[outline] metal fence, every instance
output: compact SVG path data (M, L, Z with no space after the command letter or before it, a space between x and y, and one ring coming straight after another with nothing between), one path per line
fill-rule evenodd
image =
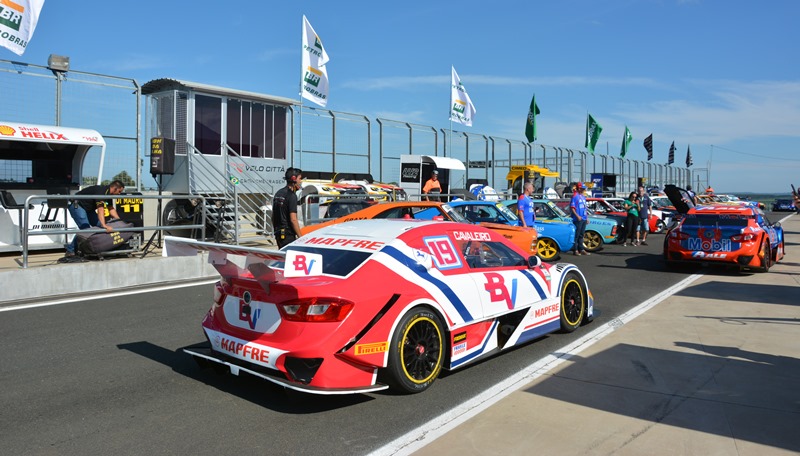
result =
M131 178L125 184L137 186L141 183L140 150L140 103L141 95L139 85L132 79L70 70L66 72L53 70L43 66L5 60L0 60L0 92L2 99L0 106L0 119L14 122L82 128L97 130L105 139L107 144L103 180L109 180L123 172ZM99 152L88 156L84 165L85 170L98 169ZM85 176L86 181L99 176Z
M463 187L469 179L486 179L492 187L502 190L506 187L505 177L510 165L535 164L559 172L562 182L589 181L591 173L612 173L618 175L617 191L625 192L633 190L639 177L646 177L648 185L693 184L699 189L708 184L708 170L691 169L639 161L542 144L529 144L521 140L491 136L479 132L454 130L381 118L370 120L367 116L302 106L293 107L291 118L291 137L287 139L290 164L305 170L359 173L368 172L382 182L399 182L400 154L445 156L462 160L468 169L451 173L451 186ZM141 88L134 79L74 71L60 72L41 66L0 59L0 91L3 101L0 105L0 118L12 121L96 129L108 143L104 181L125 171L140 191L144 162L141 135ZM97 157L89 156L84 169L97 169Z

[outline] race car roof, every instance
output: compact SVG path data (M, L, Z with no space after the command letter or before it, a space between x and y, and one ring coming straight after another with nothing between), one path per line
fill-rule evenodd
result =
M368 219L364 220L357 220L344 223L333 224L312 232L295 241L299 244L303 244L305 240L317 237L336 237L366 239L378 242L389 243L411 229L422 226L433 225L440 225L448 222L438 221L415 220L395 219Z

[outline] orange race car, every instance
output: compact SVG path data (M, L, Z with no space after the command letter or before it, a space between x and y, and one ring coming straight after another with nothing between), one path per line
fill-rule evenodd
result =
M349 221L367 219L403 219L446 220L463 223L472 223L446 203L427 201L397 201L376 204L344 216L322 223L305 226L301 229L301 234L305 235L323 227ZM538 238L537 233L533 228L514 226L497 223L484 222L479 225L495 230L525 251L531 255L536 255Z

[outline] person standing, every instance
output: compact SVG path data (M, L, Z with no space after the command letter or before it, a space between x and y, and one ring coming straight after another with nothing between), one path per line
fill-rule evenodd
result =
M272 212L272 221L275 238L279 248L282 248L300 237L300 228L297 213L298 200L295 192L302 187L302 173L300 169L296 168L288 168L285 174L285 178L287 185L278 190L273 197Z
M638 196L636 192L631 192L626 200L624 200L623 205L627 213L626 226L627 231L626 234L626 239L629 238L631 246L635 246L639 245L639 207ZM628 246L627 241L622 246Z
M587 215L586 200L583 194L583 186L582 182L578 182L575 186L575 190L570 203L570 210L573 221L576 228L575 239L573 250L573 255L589 255L584 246L583 240L586 228L587 220Z
M523 187L523 192L518 199L517 212L521 222L522 226L535 228L534 223L535 221L534 204L531 198L533 191L533 184L529 182L526 182Z
M652 206L652 201L642 185L638 187L640 208L639 213L640 223L639 228L641 232L641 245L648 245L646 240L649 230L649 223L650 209Z
M430 201L440 201L439 195L442 192L441 185L438 179L438 170L433 170L431 176L424 186L421 192L425 195L425 200Z
M114 207L111 199L103 198L95 199L78 199L72 200L68 207L68 211L71 217L75 222L79 229L88 229L94 227L104 228L108 232L113 232L114 230L107 222L105 215L106 209L108 207L109 216L114 219L120 218ZM75 195L91 196L120 195L124 189L124 185L120 180L115 180L107 185L96 185L87 187L75 193ZM66 251L65 258L70 258L75 257L78 243L78 236L74 236L73 240L65 246Z

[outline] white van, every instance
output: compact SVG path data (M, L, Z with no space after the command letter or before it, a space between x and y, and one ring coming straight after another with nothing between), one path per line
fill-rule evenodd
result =
M105 141L97 131L84 129L0 121L0 252L22 251L22 230L26 197L33 195L61 194L66 195L74 193L80 188L83 167L88 153L94 148L99 149L100 158L97 179L100 183L105 153ZM78 229L68 212L66 199L32 200L28 210L28 249L35 250L62 248L69 239L66 234L50 235L34 235L39 230Z

